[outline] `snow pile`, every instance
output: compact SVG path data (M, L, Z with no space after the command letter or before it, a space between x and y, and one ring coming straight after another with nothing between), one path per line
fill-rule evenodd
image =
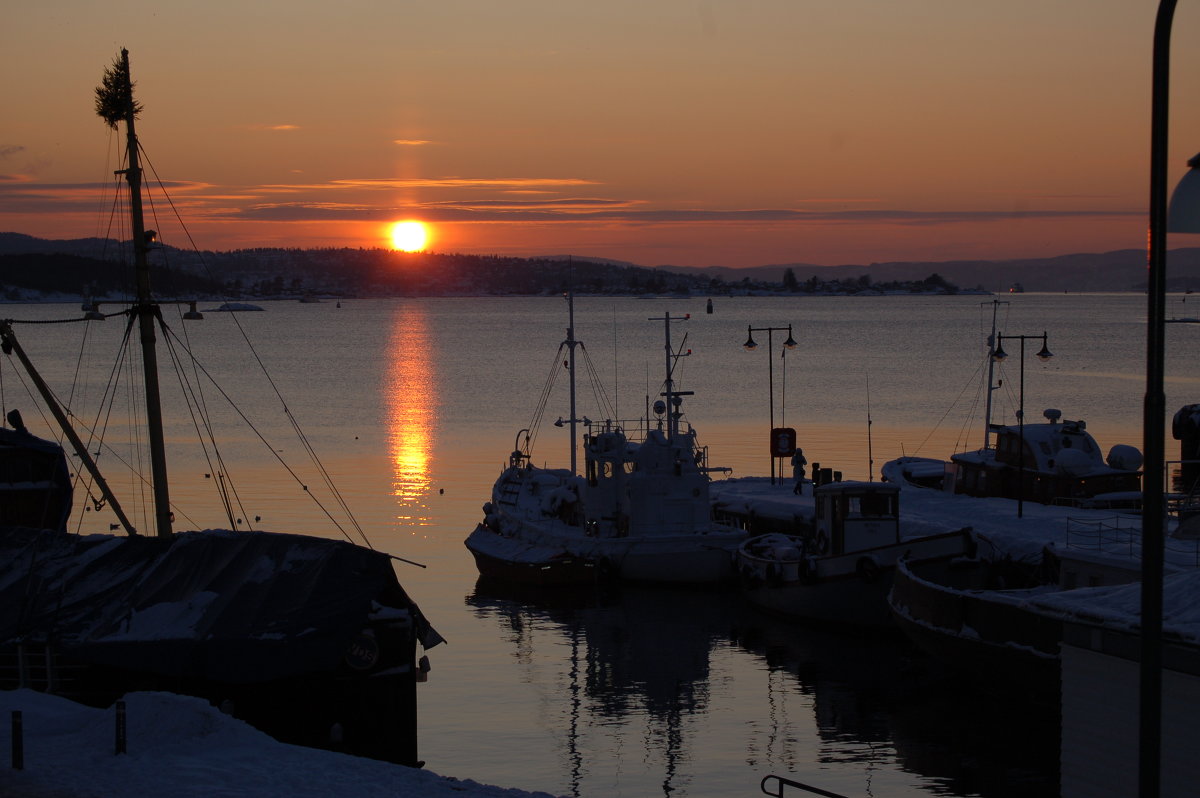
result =
M127 754L115 755L115 710L85 707L62 698L28 690L0 691L0 750L11 751L11 711L22 711L25 769L15 770L6 761L0 769L0 795L30 798L106 798L117 795L134 795L144 798L216 798L240 796L305 798L350 795L360 798L415 796L430 798L551 798L546 794L501 788L439 776L432 772L326 751L282 744L214 708L201 699L165 693L134 693L126 696Z

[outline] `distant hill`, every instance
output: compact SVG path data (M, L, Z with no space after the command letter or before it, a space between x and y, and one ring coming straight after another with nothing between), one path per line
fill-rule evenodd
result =
M934 273L963 288L981 287L992 292L1007 292L1014 283L1020 283L1026 291L1047 292L1082 292L1145 291L1146 252L1142 250L1119 250L1105 253L1075 254L1047 258L985 261L939 261L874 263L867 265L822 266L803 263L788 263L740 269L721 267L700 268L663 266L665 270L688 274L701 274L732 282L747 277L756 280L781 281L787 269L792 269L796 278L802 282L815 275L824 280L869 276L872 282L910 281L923 279ZM1169 251L1167 263L1167 290L1200 289L1200 248L1183 248Z
M1145 251L1124 250L1033 259L899 262L828 266L796 262L747 268L659 266L651 269L620 261L571 255L539 258L515 258L435 253L408 255L381 250L347 249L310 250L269 248L195 253L166 247L163 254L178 277L191 273L239 294L243 291L259 295L317 291L340 293L532 293L563 290L567 263L573 266L577 290L619 293L655 293L689 291L779 291L788 269L801 286L809 282L855 284L924 283L933 275L962 290L978 288L1004 294L1017 282L1029 292L1145 291ZM46 240L18 233L0 232L0 258L62 255L107 260L128 258L129 244L102 239ZM1169 251L1166 283L1171 291L1200 289L1200 247ZM400 280L390 265L402 258L427 260L436 268ZM63 291L80 291L81 270L65 266ZM24 285L17 275L19 261L9 260L8 284ZM97 270L93 290L112 283L104 270ZM197 290L200 285L179 283L184 290Z

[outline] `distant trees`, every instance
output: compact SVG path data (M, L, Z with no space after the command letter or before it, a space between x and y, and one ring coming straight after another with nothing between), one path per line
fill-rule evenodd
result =
M744 276L725 279L701 273L692 274L576 259L527 258L451 253L402 253L381 249L258 249L195 253L164 247L151 264L153 292L161 298L282 298L310 293L359 296L541 295L558 293L568 287L597 294L627 295L650 294L762 294L779 293L819 295L877 292L957 292L957 288L935 273L921 281L874 283L868 275L825 280L817 273L800 282L791 266L784 270L781 283ZM93 298L132 296L134 283L129 263L67 254L0 254L0 294L12 300L26 293L89 295Z
M793 269L790 267L785 270L782 283L785 291L795 292L799 290L799 285Z

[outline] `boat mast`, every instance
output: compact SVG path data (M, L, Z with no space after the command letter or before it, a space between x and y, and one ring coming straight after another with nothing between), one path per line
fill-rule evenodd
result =
M663 396L666 404L667 426L667 440L674 440L678 432L678 421L681 414L675 406L676 402L681 400L675 398L693 394L693 392L680 392L674 391L673 382L673 362L677 357L674 353L671 342L671 316L668 311L662 318L649 318L650 321L664 320L665 340L665 384ZM682 317L677 317L675 321L685 321L690 319L690 314L686 314Z
M127 49L122 48L120 60L105 74L103 86L97 88L97 112L115 129L119 120L125 122L127 137L128 167L115 173L124 174L129 190L133 245L135 256L137 299L130 312L138 319L143 356L143 368L157 534L161 537L171 536L172 528L156 352L155 324L160 315L160 309L151 296L147 254L154 234L146 232L144 225L141 192L141 174L138 143L135 130L135 118L141 109L134 99Z
M575 338L574 327L573 288L567 294L569 313L569 325L567 331L567 338L564 344L568 349L569 394L570 458L572 476L577 474L577 425L576 402L576 347L579 343Z
M988 368L985 422L984 450L991 449L991 421L993 400L992 396L997 387L993 383L995 359L991 356L995 348L996 338L996 325L998 306L1011 304L1007 301L991 300L993 312L991 326L991 332L987 340L988 350L987 354Z

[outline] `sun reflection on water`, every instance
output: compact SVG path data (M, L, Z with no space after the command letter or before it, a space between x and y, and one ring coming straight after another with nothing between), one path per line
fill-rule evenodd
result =
M430 522L427 500L430 491L433 432L437 417L436 401L438 393L436 376L430 360L432 349L426 312L419 304L405 303L398 311L392 328L389 349L391 360L385 387L387 408L389 454L393 469L392 494L396 499L396 520L404 525L427 526Z

